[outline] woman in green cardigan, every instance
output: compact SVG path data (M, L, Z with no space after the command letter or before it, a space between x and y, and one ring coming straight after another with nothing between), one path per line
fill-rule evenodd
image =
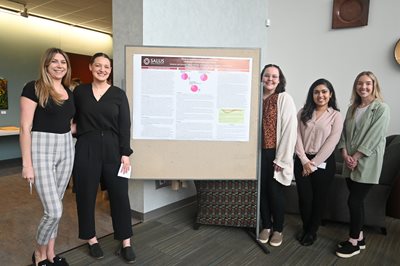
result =
M354 83L351 100L351 104L347 112L341 137L338 147L341 151L344 160L343 175L347 177L346 179L349 191L348 203L350 215L350 236L349 240L339 243L336 253L339 257L348 258L360 253L360 250L366 247L362 229L364 220L364 201L373 184L378 184L382 167L386 140L386 134L389 122L389 107L383 100L377 78L371 71L364 71L357 75Z

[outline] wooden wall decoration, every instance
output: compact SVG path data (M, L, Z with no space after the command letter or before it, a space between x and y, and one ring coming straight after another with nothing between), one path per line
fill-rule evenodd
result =
M370 0L334 0L333 4L332 21L332 29L345 28L358 27L367 25L368 23L369 4Z
M398 64L400 64L400 39L399 39L396 44L395 46L394 53L395 59Z

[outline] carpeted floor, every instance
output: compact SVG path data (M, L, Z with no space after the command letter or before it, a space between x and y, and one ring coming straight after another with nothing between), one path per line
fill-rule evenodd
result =
M266 254L243 228L203 225L197 230L193 230L193 224L196 213L196 205L192 204L159 218L134 226L134 234L133 241L137 256L136 265L269 265L400 265L400 243L399 239L400 233L400 221L392 218L387 218L388 235L381 235L378 229L366 229L367 247L360 255L347 259L338 258L334 253L336 244L345 239L348 231L347 226L343 224L328 223L320 228L317 241L312 246L306 247L302 246L296 241L294 236L300 227L299 215L285 215L284 243L279 247L272 247L267 245L270 253ZM101 260L95 260L88 256L87 246L82 246L64 253L70 265L126 265L120 257L115 256L114 252L118 249L119 243L110 236L102 237L100 242L105 252L105 257Z
M21 169L19 161L4 164L4 160L0 165L0 265L27 265L31 262L31 258L35 245L35 235L38 224L43 212L42 206L38 196L33 188L32 195L29 192L29 185L21 176ZM78 239L78 228L75 196L70 186L65 193L63 202L64 206L63 215L60 223L58 235L56 242L56 252L59 253L75 248L85 243L84 241ZM109 207L109 202L101 191L98 195L96 209L96 225L97 235L100 237L113 233ZM132 220L133 223L139 223L135 220Z
M367 240L367 248L361 254L349 259L338 258L334 253L336 244L346 238L348 229L346 224L329 223L319 229L317 241L311 247L303 247L293 238L300 227L300 219L298 215L285 215L284 243L279 247L271 247L267 245L270 253L266 254L249 234L243 228L203 225L197 230L193 229L196 207L194 203L185 207L158 218L134 226L133 244L137 255L136 265L324 265L400 265L400 220L387 217L387 235L382 235L379 230L368 228L365 232ZM35 244L34 239L36 228L42 212L41 204L35 193L29 195L29 186L20 176L20 166L16 165L0 166L0 265L28 265ZM97 230L105 255L102 260L94 260L88 254L87 247L84 242L77 239L77 222L74 195L69 188L65 194L64 205L64 211L56 246L57 252L62 254L72 266L77 265L125 265L121 258L114 255L120 243L113 239L108 202L99 195L96 212Z

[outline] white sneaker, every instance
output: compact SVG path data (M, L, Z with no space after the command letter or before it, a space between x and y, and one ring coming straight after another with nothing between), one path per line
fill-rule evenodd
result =
M269 240L270 234L270 230L268 229L264 229L260 232L259 237L259 241L264 244L268 242Z
M273 246L280 246L282 244L283 238L283 234L280 232L274 231L272 234L272 236L269 242L270 245Z

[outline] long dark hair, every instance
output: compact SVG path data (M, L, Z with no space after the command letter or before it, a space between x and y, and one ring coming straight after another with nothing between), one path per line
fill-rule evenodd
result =
M273 67L278 69L279 73L279 83L276 88L275 93L280 93L285 91L286 83L286 79L281 69L278 65L272 64L269 64L265 65L261 73L261 81L264 74L265 70L270 67Z
M309 89L305 105L304 104L303 109L301 115L301 120L304 124L311 119L313 112L316 108L316 105L314 101L313 96L314 90L317 86L322 85L326 86L332 95L328 103L328 107L332 107L335 110L339 111L338 107L337 107L335 91L332 84L327 80L322 78L313 82Z

